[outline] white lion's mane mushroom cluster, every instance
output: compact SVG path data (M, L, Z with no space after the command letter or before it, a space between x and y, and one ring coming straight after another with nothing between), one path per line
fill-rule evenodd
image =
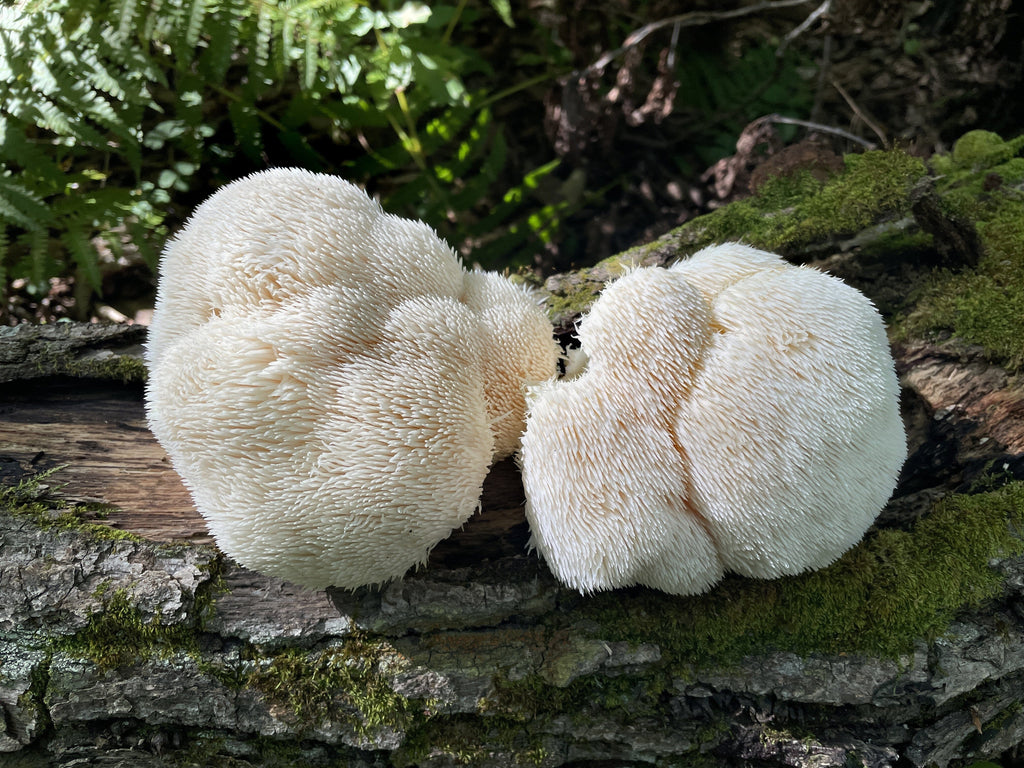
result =
M354 587L399 578L477 510L483 482L492 462L515 451L524 426L524 384L554 377L559 351L546 316L535 297L499 275L464 270L454 252L427 225L388 215L356 186L335 177L294 170L272 170L229 184L204 203L164 252L156 309L147 347L147 410L151 429L167 451L221 549L247 567L311 587Z
M812 269L791 266L773 254L734 244L708 248L670 268L638 268L607 287L578 327L581 348L574 378L533 387L520 457L533 542L560 581L584 592L640 584L679 594L703 592L729 572L769 579L826 566L859 541L892 492L907 449L898 407L899 389L881 317L867 298L838 279Z
M490 464L519 450L533 543L562 582L583 592L640 584L683 595L705 591L728 571L765 579L826 566L859 540L892 492L906 450L895 375L881 318L864 295L833 277L735 243L709 248L671 268L637 268L606 288L578 327L580 343L562 380L555 380L559 350L538 298L498 274L464 270L455 254L427 225L388 215L357 187L332 176L275 169L229 184L206 201L165 251L147 357L150 373L146 396L150 426L184 479L220 548L247 567L310 587L355 587L398 579L475 512Z

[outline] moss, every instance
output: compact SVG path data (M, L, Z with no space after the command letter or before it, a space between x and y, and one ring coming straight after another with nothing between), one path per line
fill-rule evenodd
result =
M18 707L24 712L33 712L38 721L35 731L35 739L52 728L53 724L44 701L45 695L49 685L50 676L49 672L52 653L47 651L45 659L33 668L30 674L30 684L28 689L18 697Z
M1011 704L1002 710L998 712L985 723L983 727L983 732L990 734L994 734L1000 732L1010 721L1014 719L1024 711L1024 704L1018 701Z
M663 668L657 668L640 678L631 675L611 676L598 675L581 677L564 686L552 685L542 676L532 675L520 680L495 679L495 692L481 707L482 713L525 723L564 713L585 722L594 710L614 715L620 714L629 719L660 716L663 712L662 695L670 685L670 677Z
M35 361L36 369L40 375L63 375L72 377L118 381L124 384L143 383L148 379L148 370L143 358L130 354L116 353L110 350L96 350L84 355L76 348L72 347L69 351L54 345L41 347L42 352L36 354Z
M72 636L58 640L54 647L75 656L89 659L102 670L119 668L156 655L167 657L182 650L193 654L199 652L194 628L184 624L165 625L158 616L147 620L136 606L132 606L127 589L118 589L105 601L103 609L92 616L87 626Z
M974 130L963 135L954 145L949 161L955 168L972 171L983 170L1007 162L1024 147L1024 135L1011 141L1005 141L997 133L981 130ZM949 171L949 165L940 165L940 170Z
M371 736L381 728L404 729L423 711L414 702L395 692L392 686L392 673L401 663L401 659L387 643L372 641L360 635L352 635L339 644L317 652L291 648L257 664L257 668L241 680L242 685L260 691L272 702L287 708L304 727L335 721L349 723L360 735Z
M576 319L587 310L607 283L619 277L632 267L642 262L642 257L637 251L629 251L609 257L590 268L585 268L549 279L545 286L547 293L545 304L549 317L556 327L564 327Z
M1024 158L1016 156L1024 149L1024 136L1005 142L994 134L976 131L966 135L955 146L952 155L933 158L932 165L939 175L937 190L944 205L957 216L974 222L982 243L982 253L976 266L958 272L946 271L935 274L911 312L897 320L894 330L898 338L911 338L951 332L965 342L984 346L996 360L1019 370L1024 364L1024 190Z
M204 566L210 577L196 589L192 611L192 621L166 625L159 615L148 617L136 606L132 604L130 592L123 588L111 592L111 583L105 580L93 591L93 597L103 601L103 608L91 616L88 624L73 635L56 641L54 647L77 657L89 659L102 670L119 668L156 656L168 658L177 653L185 653L196 658L199 654L198 634L213 611L216 596L225 590L222 574L223 562L218 556Z
M586 279L582 279L558 293L550 294L544 303L552 322L560 325L563 319L575 317L585 312L594 302L604 286L604 282Z
M899 150L869 152L859 155L847 155L844 172L824 183L817 180L806 171L769 180L754 197L731 204L682 226L671 235L694 244L694 248L736 239L771 251L789 253L804 245L836 235L854 233L886 218L902 216L909 210L909 191L925 174L924 162Z
M420 764L427 758L444 758L446 763L460 765L472 765L495 762L494 757L501 756L501 764L508 763L507 756L511 756L514 765L536 766L544 764L547 754L538 730L519 718L496 715L481 717L477 715L450 715L436 717L411 730L403 744L391 757L393 764L399 768Z
M534 638L533 646L562 649L565 637L587 634L597 639L659 645L663 661L640 675L588 675L561 687L540 674L513 681L501 674L476 715L437 716L412 727L397 764L414 764L431 755L469 764L485 759L494 752L521 756L523 764L543 752L541 741L528 738L559 717L589 723L595 716L661 722L672 719L671 680L689 675L694 666L732 665L747 655L777 648L799 653L856 654L895 658L912 651L917 641L941 635L957 615L1000 596L1004 577L989 565L993 559L1024 553L1024 482L1014 482L980 494L947 496L910 531L878 530L827 570L771 581L731 578L707 595L683 598L639 588L595 595L580 602L574 610L553 616L545 637ZM703 757L700 750L721 737L722 722L710 722L692 735L694 760Z
M782 253L790 253L809 243L826 239L832 235L853 233L880 221L905 215L910 210L909 191L926 174L923 162L897 149L846 156L845 171L824 183L807 171L773 178L766 182L755 196L728 205L710 214L696 218L656 241L611 257L590 268L554 278L547 283L549 315L556 326L562 327L583 313L594 301L606 282L619 276L631 265L661 263L693 252L708 245L729 241L741 241L754 246Z
M747 654L775 647L801 653L857 653L894 658L911 651L916 640L939 635L959 611L979 606L1000 593L1003 578L989 567L990 559L1024 552L1024 482L1014 482L994 491L968 496L950 496L910 531L879 530L829 568L804 575L769 581L729 578L706 596L675 598L644 589L596 595L581 606L582 617L597 623L600 638L659 644L665 661L679 674L690 665L734 663Z
M148 377L148 370L143 360L129 355L111 355L104 357L98 357L85 360L69 360L57 369L65 371L70 376L81 378L92 378L118 381L124 384L135 383L144 383Z
M45 482L66 466L62 465L21 480L16 485L0 487L0 511L18 517L27 518L44 530L57 529L73 530L96 539L116 541L141 541L140 536L91 521L105 518L109 511L109 506L100 504L70 504L65 500L52 496L53 489Z
M932 157L930 164L938 200L952 219L975 224L984 250L977 266L957 272L937 271L920 291L911 309L892 320L892 336L903 340L952 333L966 342L986 347L995 359L1014 368L1024 367L1024 161L1024 136L1006 142L994 133L974 131L959 139L950 155ZM823 183L804 171L768 180L756 195L690 221L659 240L617 256L550 284L549 313L556 324L565 327L591 305L606 281L619 275L627 264L658 263L685 255L711 244L737 240L785 255L796 254L808 246L910 216L913 190L929 173L923 161L897 149L846 156L844 172ZM871 242L870 250L882 257L897 253L905 260L934 250L931 235L912 228Z

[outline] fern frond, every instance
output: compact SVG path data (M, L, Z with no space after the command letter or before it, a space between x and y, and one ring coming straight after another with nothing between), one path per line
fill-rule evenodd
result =
M102 279L99 267L97 252L90 239L88 229L80 222L72 222L61 234L61 241L71 256L76 267L86 278L91 288L99 294L102 290Z
M320 66L319 55L319 46L309 24L306 25L305 44L303 50L303 61L302 84L304 89L309 90L314 87Z
M255 34L252 46L250 69L250 80L257 82L269 79L268 70L271 58L271 46L274 33L273 4L267 0L255 0Z
M39 295L46 291L49 283L49 277L57 273L53 268L52 259L49 252L49 233L47 229L41 228L28 233L29 287L30 292Z
M115 19L116 23L117 37L122 44L128 44L132 38L136 23L136 19L138 15L138 4L139 0L119 0L116 4Z
M8 272L7 265L10 241L9 236L9 227L7 221L2 217L0 217L0 313L4 312L6 308L6 299L8 283Z
M148 12L145 21L137 26L141 27L141 39L150 40L164 37L167 27L173 27L180 13L178 4L172 2L171 8L164 11L164 0L148 0Z
M216 12L209 17L204 25L204 30L208 36L207 47L199 59L199 66L202 73L207 80L214 83L222 83L225 79L234 54L239 47L242 24L247 12L243 0L223 0L217 6Z
M54 158L42 150L37 144L26 137L23 122L15 120L8 120L0 114L0 161L6 161L25 169L31 169L30 173L45 187L54 192L61 190L66 182L66 175ZM4 178L0 175L0 188Z
M28 230L40 230L50 225L52 221L52 213L50 207L37 195L31 190L13 180L10 171L4 167L0 165L0 216Z
M229 106L229 116L238 144L245 154L251 159L259 161L263 148L260 121L255 108L252 104L242 101L232 101Z
M191 0L188 6L187 22L185 26L183 39L184 45L188 48L193 48L198 44L202 30L207 8L205 0Z
M74 116L67 113L56 104L38 94L34 106L35 116L35 123L40 127L48 130L62 137L68 137L73 139L78 143L93 147L98 147L104 145L104 138L92 128L83 122L76 121Z

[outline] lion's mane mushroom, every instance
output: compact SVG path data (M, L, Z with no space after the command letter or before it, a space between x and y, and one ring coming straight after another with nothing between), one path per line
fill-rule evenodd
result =
M827 566L861 538L891 494L907 448L898 407L898 385L881 318L867 298L831 275L785 263L778 256L735 243L706 249L670 268L638 268L607 287L579 326L581 371L572 379L538 384L528 395L528 419L520 456L533 542L559 579L582 592L640 584L679 594L704 592L728 571L765 579Z
M311 587L352 587L389 581L425 559L430 549L475 512L490 463L517 449L525 410L524 385L554 376L558 353L551 327L534 297L502 277L464 270L453 251L425 224L388 215L358 188L335 177L294 170L272 170L229 184L204 203L164 252L156 309L147 347L150 375L146 396L150 426L183 477L220 548L246 566Z

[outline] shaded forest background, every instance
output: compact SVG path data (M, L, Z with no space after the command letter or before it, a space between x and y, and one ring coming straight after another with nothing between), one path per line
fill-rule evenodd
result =
M39 0L0 7L0 320L6 323L90 318L145 321L152 304L160 248L200 201L231 179L268 167L297 166L338 174L365 186L390 212L426 220L473 265L546 274L595 262L750 192L771 175L797 167L825 176L842 167L842 154L895 145L922 157L946 151L965 131L980 128L1015 137L1024 125L1022 11L1021 0L828 0L721 3L620 0L600 4L571 0L458 0L446 3L303 0Z

